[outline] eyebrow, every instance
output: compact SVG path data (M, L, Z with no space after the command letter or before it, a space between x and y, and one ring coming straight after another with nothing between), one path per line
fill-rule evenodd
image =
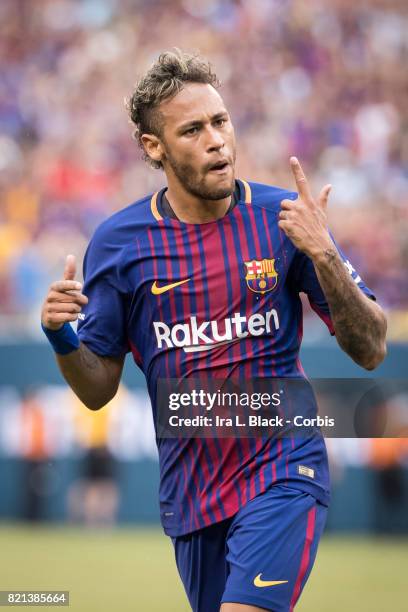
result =
M179 131L183 131L192 127L200 126L203 122L200 120L192 120L190 121L180 125L178 129ZM224 117L228 115L228 113L226 110L217 113L211 117L211 121L215 121Z

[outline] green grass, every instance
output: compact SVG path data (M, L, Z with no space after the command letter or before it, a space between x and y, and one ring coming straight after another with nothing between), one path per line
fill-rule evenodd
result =
M102 532L69 527L53 528L31 528L12 525L0 527L0 590L70 590L71 604L69 609L76 612L186 612L190 610L176 571L171 542L157 529L121 529ZM338 536L327 537L322 541L314 569L297 608L297 612L402 612L408 610L407 570L408 566L408 539L369 539ZM38 606L39 610L51 609Z

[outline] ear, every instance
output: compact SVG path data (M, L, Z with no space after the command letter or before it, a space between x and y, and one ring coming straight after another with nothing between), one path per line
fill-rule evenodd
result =
M164 156L164 151L162 143L160 139L156 135L150 134L144 134L140 137L145 151L148 157L154 161L161 162Z

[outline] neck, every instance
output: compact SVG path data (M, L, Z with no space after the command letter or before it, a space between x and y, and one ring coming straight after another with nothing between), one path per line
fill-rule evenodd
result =
M226 197L218 200L207 200L191 194L185 190L178 184L173 184L168 180L168 188L166 195L172 209L179 220L186 223L198 224L205 223L217 220L223 217L227 212L231 203L232 195Z

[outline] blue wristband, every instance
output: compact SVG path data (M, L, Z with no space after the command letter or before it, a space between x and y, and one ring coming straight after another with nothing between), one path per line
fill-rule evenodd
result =
M60 329L54 330L47 328L41 324L42 329L56 353L62 355L66 355L78 349L81 344L77 335L70 324L67 321Z

